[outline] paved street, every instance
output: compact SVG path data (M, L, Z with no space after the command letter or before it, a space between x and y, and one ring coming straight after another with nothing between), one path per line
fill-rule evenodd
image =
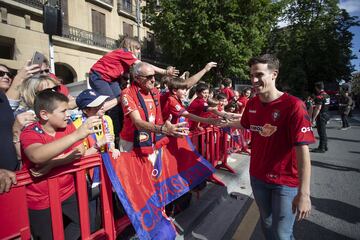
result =
M337 130L341 123L339 116L334 115L327 127L327 131L329 139L329 151L324 154L316 153L311 153L312 165L312 175L311 188L312 204L313 210L310 218L299 223L295 228L295 235L296 239L304 239L308 240L315 239L338 240L344 239L360 239L360 180L360 115L356 114L356 116L351 120L352 128L346 131ZM257 226L251 238L252 240L264 239L261 234L259 224ZM315 147L318 145L314 145L310 147Z

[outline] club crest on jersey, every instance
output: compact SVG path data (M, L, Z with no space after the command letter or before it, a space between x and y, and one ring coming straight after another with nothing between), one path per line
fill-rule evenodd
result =
M177 111L180 111L181 110L181 106L177 104L175 107Z
M122 103L124 106L128 106L128 101L126 97L124 96L122 100Z
M276 121L279 119L280 115L280 111L276 109L272 112L272 118L275 122Z

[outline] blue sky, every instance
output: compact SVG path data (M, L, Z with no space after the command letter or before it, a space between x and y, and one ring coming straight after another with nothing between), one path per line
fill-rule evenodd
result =
M353 47L352 49L354 54L356 55L358 59L353 60L352 62L355 66L356 71L360 71L360 27L355 27L351 28L351 30L354 35L352 43ZM350 15L355 16L359 16L360 18L360 0L340 0L340 8L346 9L349 13Z

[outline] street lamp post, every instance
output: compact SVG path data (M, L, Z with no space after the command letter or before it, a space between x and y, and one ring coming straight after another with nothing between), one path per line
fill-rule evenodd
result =
M141 42L140 33L141 17L141 0L136 0L136 14L137 30L137 37L139 42ZM141 52L138 57L141 61Z

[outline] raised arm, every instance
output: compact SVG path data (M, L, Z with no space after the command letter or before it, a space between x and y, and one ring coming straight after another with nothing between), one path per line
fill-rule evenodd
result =
M185 127L186 123L172 124L171 125L170 121L166 121L164 125L158 125L142 120L138 110L135 110L131 112L130 111L129 116L130 118L138 130L143 130L156 133L161 133L166 135L175 136L180 136L187 135L187 133L186 133L188 129L189 128Z
M30 65L30 60L29 60L24 67L19 70L18 71L16 76L15 76L9 89L7 90L6 95L9 98L7 99L17 100L20 98L20 94L19 87L22 83L25 80L31 77L36 73L40 71L39 65L36 64Z
M94 116L87 119L87 121L79 128L75 131L68 135L62 138L47 144L35 143L26 148L24 152L28 156L29 160L35 164L42 165L59 155L73 144L89 135L90 134L95 133L94 126L101 124L101 120L97 117Z
M197 73L196 74L192 76L187 79L186 80L187 84L187 88L190 88L198 82L205 74L206 73L212 69L212 68L217 66L217 63L215 62L208 62L205 67Z

